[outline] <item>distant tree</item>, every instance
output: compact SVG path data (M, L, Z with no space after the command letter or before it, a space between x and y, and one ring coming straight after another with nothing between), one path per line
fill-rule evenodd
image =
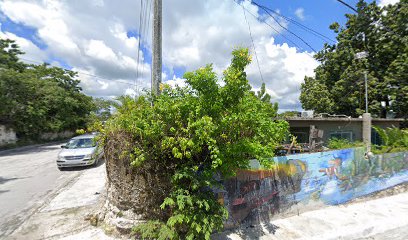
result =
M375 115L385 117L387 111L393 110L399 117L407 117L408 109L408 20L408 0L402 0L398 3L381 8L374 2L368 4L364 1L360 0L357 5L358 14L347 14L347 23L343 28L336 22L329 27L336 33L338 42L333 45L325 44L324 48L314 56L322 64L316 68L314 78L307 77L301 87L301 93L300 100L304 109L355 116L362 114L365 109L364 71L368 72L368 95L369 111ZM365 51L370 55L365 59L356 59L354 54ZM381 108L381 102L385 102L385 108Z
M262 83L261 88L260 90L255 93L256 92L251 92L255 94L255 96L263 102L271 104L272 108L273 108L273 112L277 113L279 107L277 102L273 103L271 101L271 95L266 92L266 87L265 83Z
M104 121L108 120L111 116L112 115L111 112L112 107L116 105L116 104L113 100L109 100L101 98L93 98L93 102L95 106L94 114L98 117L99 120Z
M281 118L284 118L297 117L299 113L298 111L286 111L277 115Z
M19 62L18 55L25 54L19 48L17 44L15 44L15 41L8 39L0 39L0 69L13 69L17 71L21 71L25 69L26 65L20 61Z
M29 65L21 63L18 59L18 55L22 54L17 45L13 44L11 40L1 40L0 59L1 59L0 80L0 124L5 124L13 127L19 136L35 139L43 132L56 132L66 130L72 130L85 125L89 112L95 108L91 97L84 95L81 91L75 72L55 67L51 67L45 64L39 65Z
M257 91L257 94L256 94L259 99L264 102L270 102L271 100L271 95L266 92L266 88L265 83L262 83L262 85L260 91Z

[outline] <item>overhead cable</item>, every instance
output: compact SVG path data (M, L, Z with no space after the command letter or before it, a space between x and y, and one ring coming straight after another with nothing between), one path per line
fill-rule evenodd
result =
M264 81L258 59L256 50L252 35L250 25L248 21L247 20L247 19L244 7L242 6L243 11L245 20L248 26L249 33L253 47L255 56L256 58L258 68L262 82L264 83Z
M256 3L257 2L252 2L252 3L265 11L280 27L284 29L291 34L300 40L308 46L312 51L317 52L312 46L301 37L284 26L272 15L268 9L263 6Z
M325 41L329 41L333 43L336 43L336 41L309 27L293 19L286 16L263 5L262 5L264 8L270 11L288 21L302 28L306 31ZM260 5L253 1L250 1L255 4Z

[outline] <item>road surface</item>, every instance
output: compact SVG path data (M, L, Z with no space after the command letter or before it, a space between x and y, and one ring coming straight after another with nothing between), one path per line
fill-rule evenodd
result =
M48 145L25 147L17 149L0 152L0 239L6 238L43 205L59 192L57 191L74 181L85 171L90 168L69 169L65 171L59 171L55 163L58 154L61 149L59 145Z

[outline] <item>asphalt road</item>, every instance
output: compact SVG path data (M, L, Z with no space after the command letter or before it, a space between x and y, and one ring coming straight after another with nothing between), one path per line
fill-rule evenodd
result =
M27 147L0 152L0 240L11 234L15 230L53 196L57 194L58 190L65 186L79 177L88 168L70 169L60 172L56 166L56 159L58 154L61 149L59 145L47 145Z

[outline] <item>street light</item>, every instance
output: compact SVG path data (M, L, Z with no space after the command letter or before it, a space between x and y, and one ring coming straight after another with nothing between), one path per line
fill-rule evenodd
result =
M365 112L368 113L368 94L367 77L367 71L366 69L364 73L365 85L365 97L366 107ZM367 58L369 54L367 53L369 52L363 51L361 52L359 52L355 54L355 58L358 59L362 59Z
M366 145L367 149L367 154L370 153L371 149L371 116L368 112L368 96L367 77L367 71L366 69L364 73L365 83L365 93L366 109L366 113L363 114L363 125L362 129L363 137L363 141ZM363 59L369 56L368 52L364 51L355 54L355 58L358 59Z

